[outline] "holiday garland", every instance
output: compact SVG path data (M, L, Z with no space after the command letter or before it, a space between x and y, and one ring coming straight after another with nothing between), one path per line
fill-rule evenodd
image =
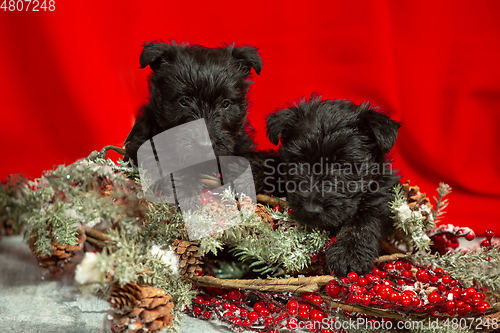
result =
M330 276L324 269L324 249L332 240L327 232L294 223L293 213L282 200L261 195L256 199L267 205L258 204L247 197L236 199L231 189L216 193L207 190L201 203L204 212L220 218L218 207L230 207L231 216L223 219L238 218L239 223L193 242L188 239L182 213L173 205L147 202L143 197L137 169L128 162L105 159L107 147L101 152L94 152L88 157L68 166L61 165L32 182L18 176L12 176L3 184L0 193L0 230L5 234L22 233L42 266L55 271L63 269L75 259L86 242L101 252L87 252L76 270L76 279L82 293L107 299L112 307L109 317L114 332L175 331L183 314L206 320L217 320L236 331L273 332L283 328L325 333L338 331L367 332L396 329L401 323L410 332L472 331L497 327L500 251L497 245L491 243L492 232L488 231L479 249L466 251L459 248L458 238L475 239L472 230L451 225L435 225L443 216L451 188L443 183L439 186L434 209L426 196L408 182L394 188L394 199L390 205L394 218L395 234L383 242L390 255L377 259L372 273L362 276L352 273L345 277Z

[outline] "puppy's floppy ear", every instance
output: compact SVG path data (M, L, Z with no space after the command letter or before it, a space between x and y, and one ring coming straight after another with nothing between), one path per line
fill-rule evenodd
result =
M174 46L164 43L146 42L144 45L143 51L140 57L140 68L144 68L149 65L153 71L157 71L161 66L162 62L166 62L172 59L174 50Z
M395 143L400 125L398 122L391 119L386 115L382 113L378 112L371 108L369 104L365 104L361 106L365 109L362 119L362 124L368 131L372 133L378 145L383 152L386 153L390 151Z
M267 129L267 135L269 139L274 145L278 145L280 139L287 125L290 121L293 115L293 111L290 109L285 109L272 114L271 114L266 117Z
M254 69L259 76L262 69L262 60L257 51L257 48L251 47L246 46L233 48L233 46L229 47L229 48L233 57L237 59L242 61L243 67L245 71L250 72L250 67Z

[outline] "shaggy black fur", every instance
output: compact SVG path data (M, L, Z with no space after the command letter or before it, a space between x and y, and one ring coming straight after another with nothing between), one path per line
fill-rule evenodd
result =
M398 181L398 177L388 162L386 155L395 142L400 124L389 117L376 111L368 104L357 105L345 100L322 100L316 95L309 100L267 116L268 137L275 145L281 140L280 156L285 165L284 186L287 191L288 202L292 209L294 219L303 223L330 231L337 239L326 249L327 263L330 269L342 276L352 271L360 274L373 270L373 259L378 256L380 239L392 226L388 202L392 199L389 191Z
M214 151L217 156L239 155L251 151L254 144L245 130L247 123L247 101L246 94L251 83L248 79L252 67L258 75L262 68L262 60L254 47L235 47L209 48L197 45L171 44L161 42L145 43L140 59L140 68L150 67L153 72L149 79L150 99L148 104L144 106L125 142L126 153L137 165L137 150L145 141L166 130L193 120L204 118L208 129ZM194 141L197 133L192 133Z

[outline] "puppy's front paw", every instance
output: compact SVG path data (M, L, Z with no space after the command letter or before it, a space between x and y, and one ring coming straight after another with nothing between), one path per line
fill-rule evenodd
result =
M350 272L355 272L360 275L365 274L372 271L374 266L373 260L375 256L366 255L362 256L356 254L356 251L334 243L327 248L326 253L327 264L330 270L335 272L337 276L346 276Z

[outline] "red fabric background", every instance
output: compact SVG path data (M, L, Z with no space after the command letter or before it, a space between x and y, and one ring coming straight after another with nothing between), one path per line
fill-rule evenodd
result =
M261 150L272 147L264 133L264 115L312 92L319 92L326 98L344 98L359 102L368 100L389 112L402 126L393 155L403 177L418 185L431 197L441 181L454 187L445 222L474 228L478 234L489 226L499 234L500 178L499 158L500 122L500 1L483 1L307 1L210 2L206 1L56 1L56 10L52 12L0 12L0 72L1 148L0 179L11 173L22 173L34 178L57 164L71 163L108 144L121 145L132 125L136 112L147 100L147 77L150 69L139 70L140 47L145 41L164 40L188 41L214 47L226 43L249 44L259 47L264 64L261 76L256 76L249 97L252 102L249 118L258 132L257 140Z

